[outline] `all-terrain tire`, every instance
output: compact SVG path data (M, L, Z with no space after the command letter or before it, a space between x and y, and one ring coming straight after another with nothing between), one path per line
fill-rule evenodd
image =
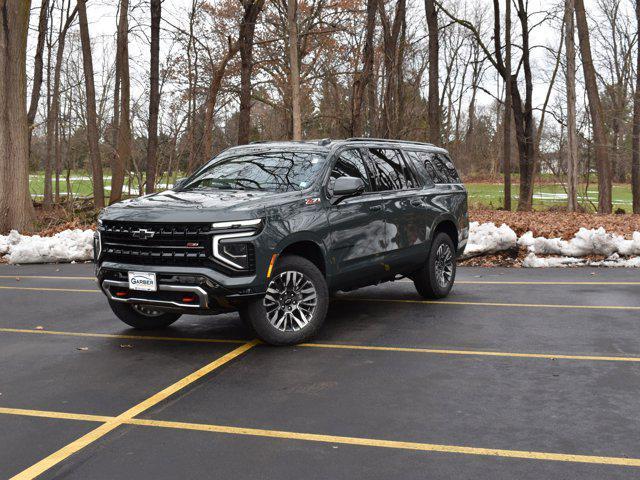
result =
M273 269L265 298L255 299L241 308L241 316L253 329L258 338L271 345L294 345L307 341L316 334L325 320L329 298L327 283L321 271L310 261L297 255L287 255L278 259Z
M133 307L132 305L115 301L109 301L109 305L116 316L126 324L136 329L145 330L164 328L172 324L180 318L181 314L172 312L166 312L157 311L157 313L152 315L143 313L144 307Z
M430 299L437 299L446 297L449 293L454 284L456 272L456 258L454 245L450 236L443 232L436 234L431 246L428 258L425 264L419 271L414 274L413 279L416 290L423 298Z

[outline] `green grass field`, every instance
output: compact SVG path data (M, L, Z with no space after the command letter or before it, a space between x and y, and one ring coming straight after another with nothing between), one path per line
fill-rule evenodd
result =
M471 208L484 208L495 209L503 207L503 185L499 183L480 183L470 182L465 184L469 193L469 204ZM547 183L535 186L533 203L535 209L544 209L555 206L566 206L566 193L562 184L554 183ZM71 191L74 197L90 196L92 192L92 184L88 172L74 171L70 175ZM621 208L629 213L632 207L631 185L613 185L613 203L614 209ZM579 203L588 211L593 211L598 199L597 184L591 183L587 190L586 185L580 185L579 192ZM35 200L41 199L44 191L44 174L41 172L30 175L30 191ZM512 208L516 207L519 188L517 181L512 185ZM111 181L111 176L107 173L104 178L105 195L109 196ZM65 196L67 192L66 177L60 177L60 194ZM158 190L165 190L167 183L167 179L165 174L158 183ZM137 180L133 179L131 187L131 196L138 196ZM172 185L176 178L181 178L184 174L178 173L173 175L168 183ZM125 179L124 194L128 196L129 190L127 179Z

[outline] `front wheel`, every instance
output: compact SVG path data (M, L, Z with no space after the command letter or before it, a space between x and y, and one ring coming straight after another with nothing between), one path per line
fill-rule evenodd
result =
M172 324L180 318L181 314L159 310L153 307L145 305L134 305L113 301L108 301L112 310L118 318L128 325L134 328L143 330L164 328Z
M427 299L436 299L446 297L449 293L454 284L456 272L456 262L454 246L451 238L445 233L438 233L433 240L428 258L426 264L415 274L413 278L416 289L421 296Z
M324 276L314 264L302 257L290 255L281 258L276 264L264 298L255 300L243 307L241 313L243 320L250 325L260 339L272 345L293 345L306 341L315 335L324 321L328 306L328 289Z

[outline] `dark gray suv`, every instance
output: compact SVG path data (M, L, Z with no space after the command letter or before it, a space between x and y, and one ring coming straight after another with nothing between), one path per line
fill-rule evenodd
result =
M449 293L455 278L457 256L464 250L468 238L467 193L447 152L428 143L356 138L338 141L278 142L259 143L227 149L171 190L117 203L102 211L95 239L96 275L114 313L133 328L149 329L169 326L185 313L209 315L237 310L248 329L270 344L287 345L306 341L316 333L324 321L331 291L344 291L406 277L412 278L419 294L426 298L442 298Z

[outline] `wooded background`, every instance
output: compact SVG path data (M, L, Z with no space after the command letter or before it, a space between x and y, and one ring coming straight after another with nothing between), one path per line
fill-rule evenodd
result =
M35 212L29 190L29 172L44 171L43 209L72 200L68 194L74 171L90 171L95 208L117 201L134 181L142 194L165 188L176 171L186 175L225 147L260 140L338 138L365 136L428 141L448 148L463 177L504 181L504 209L531 210L534 182L550 175L565 186L568 210L579 210L578 191L582 183L598 185L598 213L612 212L612 183L632 183L634 213L640 213L640 53L638 49L639 4L634 0L423 0L100 0L4 0L0 2L0 232L31 227ZM511 174L519 186L518 196L511 193ZM112 182L106 196L102 177L106 174Z

